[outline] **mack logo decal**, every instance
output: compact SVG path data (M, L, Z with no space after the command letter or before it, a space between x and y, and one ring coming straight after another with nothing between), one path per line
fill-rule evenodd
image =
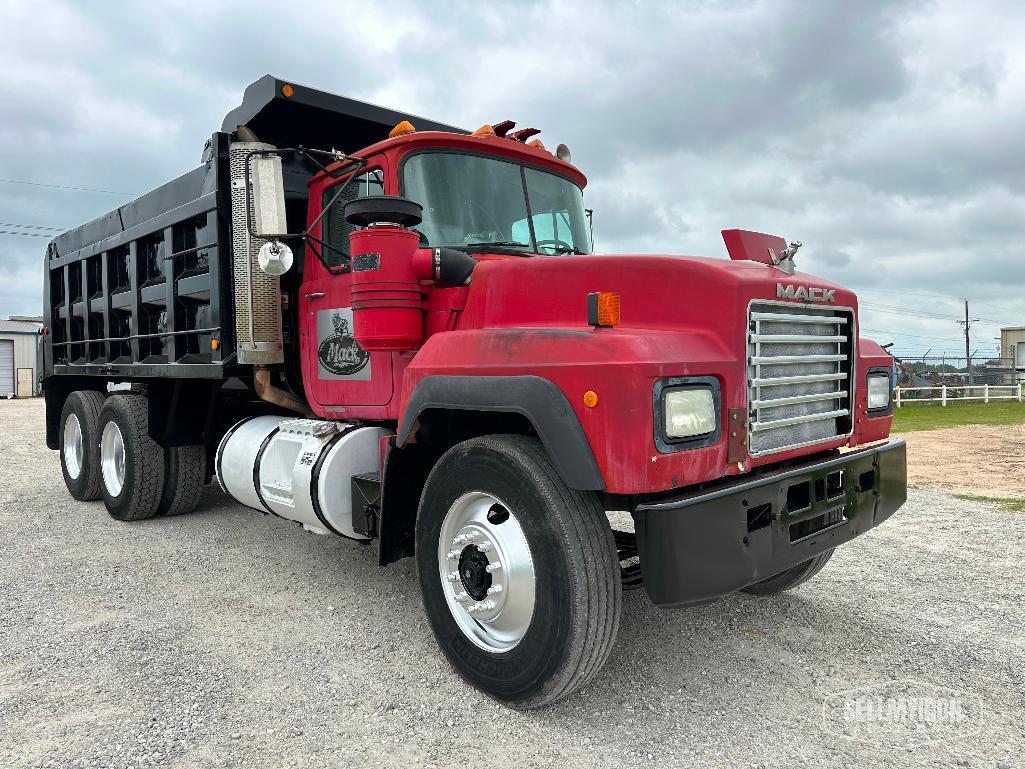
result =
M318 361L322 378L340 378L369 379L370 354L358 345L351 331L352 311L348 307L318 312ZM326 324L324 320L328 320L330 325Z
M796 286L792 284L785 285L778 283L776 284L777 298L784 299L792 299L815 302L835 302L835 289L829 289L814 287Z

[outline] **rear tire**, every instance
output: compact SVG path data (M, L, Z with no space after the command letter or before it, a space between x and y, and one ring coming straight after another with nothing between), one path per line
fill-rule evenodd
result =
M193 511L198 503L202 493L206 470L206 448L202 445L188 445L179 447L165 448L165 478L162 496L158 508L158 514L171 516L184 514Z
M422 496L416 527L416 556L423 603L439 645L454 667L470 684L509 706L525 709L543 706L564 698L589 682L606 663L618 630L622 596L618 556L610 525L596 494L569 489L558 476L539 440L517 435L495 435L468 440L446 451L430 474Z
M86 501L98 500L101 495L100 483L99 442L98 422L100 412L105 400L103 395L96 391L74 391L66 398L61 417L59 439L59 448L63 478L68 489L75 500Z
M135 394L120 394L108 397L100 413L99 424L100 448L100 475L103 498L109 514L117 520L128 521L150 518L157 513L164 486L164 450L148 435L148 409L146 397Z
M747 593L760 596L771 596L798 586L814 577L826 564L832 556L833 548L819 555L795 566L770 578L757 582L743 589Z
M203 493L203 482L206 477L206 446L178 446L164 449L164 491L160 498L160 504L157 510L157 515L166 516L180 516L194 511Z

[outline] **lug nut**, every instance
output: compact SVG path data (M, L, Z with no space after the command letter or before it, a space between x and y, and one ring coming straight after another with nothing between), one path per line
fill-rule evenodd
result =
M495 603L490 600L487 600L475 603L466 608L467 612L472 614L490 610L495 608Z
M479 545L478 546L478 550L482 552L488 552L493 549L494 545L490 541L486 541Z
M501 585L493 585L492 587L488 588L487 593L490 595L500 593L504 590Z
M470 599L470 597L465 591L459 593L454 596L455 601L463 603Z
M452 582L460 582L460 577L457 572L451 572L447 575L447 579Z
M452 550L448 552L447 557L449 559L457 559L461 553L457 550Z
M500 561L490 562L486 567L486 571L489 573L492 573L501 569L502 569L502 565Z

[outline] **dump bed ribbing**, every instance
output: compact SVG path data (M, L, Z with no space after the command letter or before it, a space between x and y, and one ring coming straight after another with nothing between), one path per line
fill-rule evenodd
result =
M228 150L233 133L243 124L264 141L280 147L308 147L353 152L385 138L395 123L409 119L420 129L464 133L461 129L292 83L267 75L247 87L241 104L225 116L220 131L214 133L203 153L203 165L99 218L56 237L47 247L44 304L50 332L46 345L45 376L66 374L123 377L196 377L219 378L230 374L234 351L233 308L231 297L231 213ZM285 158L286 195L305 211L306 181L316 169L297 155Z

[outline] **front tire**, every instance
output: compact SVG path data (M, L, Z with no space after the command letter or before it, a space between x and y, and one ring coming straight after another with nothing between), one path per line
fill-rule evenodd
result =
M148 435L148 410L146 398L136 394L120 394L108 397L100 413L99 424L100 446L100 473L103 498L109 514L117 520L128 521L150 518L157 513L164 487L164 450Z
M615 642L621 607L620 569L614 539L604 511L595 494L568 489L556 472L538 440L518 435L497 435L468 440L447 451L429 475L421 500L416 529L416 556L423 603L439 645L458 672L474 686L509 706L525 709L543 706L564 698L589 682L603 666Z
M63 478L68 489L75 500L88 501L99 499L101 495L100 483L99 440L98 422L101 409L104 403L104 396L98 391L74 391L66 398L61 417L60 443L59 447Z
M814 577L826 564L832 556L834 549L830 549L781 573L743 588L743 592L759 596L771 596L792 589Z

